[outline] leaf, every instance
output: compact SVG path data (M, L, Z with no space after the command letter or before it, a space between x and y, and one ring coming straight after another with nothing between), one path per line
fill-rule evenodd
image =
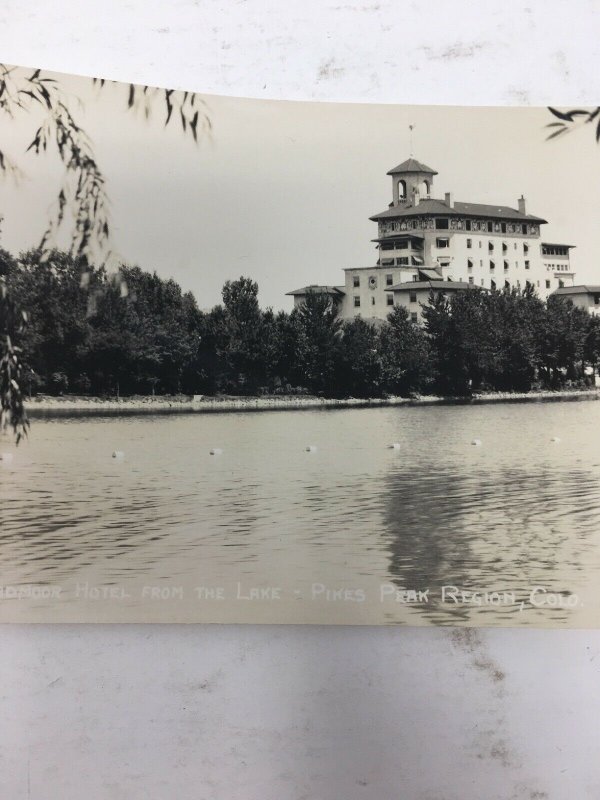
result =
M199 113L200 112L196 111L192 120L190 124L190 126L192 130L194 140L197 142L197 128Z
M41 104L42 102L39 97L29 90L21 90L20 89L19 94L24 94L30 96L32 99Z
M573 118L570 112L561 112L556 109L552 107L548 107L548 110L555 116L562 120L572 122Z
M557 130L550 134L547 138L548 141L568 132L570 130L566 127L564 127L558 130Z
M165 97L167 109L167 115L165 124L165 128L168 125L172 115L173 107L171 100L172 89L165 92Z

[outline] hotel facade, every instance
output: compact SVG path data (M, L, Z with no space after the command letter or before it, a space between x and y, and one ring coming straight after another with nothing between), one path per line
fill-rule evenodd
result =
M514 287L522 290L531 285L544 300L555 290L574 285L574 273L570 264L571 245L543 242L540 231L547 220L529 213L523 196L518 199L516 208L457 201L450 192L439 200L432 195L436 171L412 157L387 172L392 181L392 201L386 209L369 218L377 224L377 238L372 240L378 252L375 265L346 268L344 286L313 285L289 292L297 306L303 302L308 291L329 295L337 305L341 318L385 319L395 305L406 306L414 322L421 319L421 303L426 303L431 291L449 294L481 287L488 290Z

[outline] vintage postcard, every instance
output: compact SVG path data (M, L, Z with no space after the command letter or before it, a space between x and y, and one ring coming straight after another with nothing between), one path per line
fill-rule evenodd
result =
M78 77L0 65L0 622L227 622L591 627L600 625L600 294L600 108L476 108L276 102L213 96Z

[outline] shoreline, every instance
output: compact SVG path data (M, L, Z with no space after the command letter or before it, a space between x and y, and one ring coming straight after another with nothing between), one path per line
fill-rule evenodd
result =
M310 396L224 397L134 397L115 400L87 397L43 397L26 401L26 412L31 418L42 417L67 416L71 414L110 415L118 416L152 414L260 412L269 411L353 408L368 408L394 406L475 405L490 403L576 401L600 400L600 388L581 390L539 391L518 393L514 392L499 392L462 397L421 396L412 398L396 397L362 399L358 398L331 399Z

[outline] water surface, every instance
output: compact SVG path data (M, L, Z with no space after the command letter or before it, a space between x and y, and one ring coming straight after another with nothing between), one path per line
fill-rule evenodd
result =
M598 625L600 617L600 402L560 402L455 406L126 417L71 417L34 421L29 441L15 449L8 437L0 440L0 451L14 453L12 462L0 462L0 585L8 587L0 604L1 619L397 623L423 624ZM442 597L443 586L468 591L500 592L484 605ZM61 588L57 597L44 600L38 587ZM541 590L557 595L559 605L538 604L547 597ZM12 597L18 587L35 597ZM125 452L124 460L111 458L114 449ZM422 592L419 603L409 591Z

